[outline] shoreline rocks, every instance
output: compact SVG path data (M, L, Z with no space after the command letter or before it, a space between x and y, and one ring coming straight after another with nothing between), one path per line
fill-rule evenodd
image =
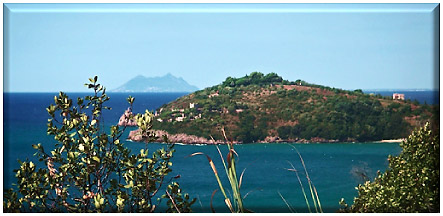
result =
M257 142L260 143L336 143L340 141L338 140L330 140L318 137L313 137L310 139L309 140L305 139L281 139L280 137L276 136L269 136L264 139L265 140L259 141Z
M118 126L128 126L132 127L137 126L137 124L135 118L130 119L133 114L131 109L129 108L128 108L120 118L118 124Z
M195 144L224 144L225 142L220 140L216 140L215 142L212 140L207 139L203 137L199 137L194 135L190 135L182 133L176 134L169 134L168 132L161 130L154 130L154 132L158 138L158 139L154 141L157 142L163 143L163 135L166 135L171 143ZM133 141L136 142L143 142L142 137L140 133L140 129L130 131L128 138L128 139ZM234 142L234 144L238 144L238 142Z
M163 135L166 135L171 143L192 144L206 144L210 145L217 144L226 144L225 141L218 140L214 141L203 137L199 137L194 135L190 135L182 133L176 134L169 134L168 132L161 130L154 130L154 132L158 138L154 141L156 142L163 143ZM306 139L290 139L284 140L276 137L269 136L262 140L255 143L336 143L340 140L328 140L323 138L315 137L308 140ZM129 135L127 139L136 142L143 142L142 137L140 133L140 129L130 131ZM237 141L233 141L233 144L242 144L242 142Z

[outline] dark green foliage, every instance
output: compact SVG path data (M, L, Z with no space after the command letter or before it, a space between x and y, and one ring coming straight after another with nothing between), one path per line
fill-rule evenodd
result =
M229 77L220 85L223 87L230 87L254 85L258 85L281 84L283 81L283 79L275 73L270 73L266 75L260 72L252 72L251 74L241 78L235 78Z
M403 118L411 113L402 113L395 111L390 107L384 108L378 100L368 99L361 95L354 98L348 98L340 95L328 96L326 100L306 92L299 92L295 94L291 91L287 91L280 94L277 107L289 107L292 109L286 108L277 113L277 117L284 120L297 119L298 124L290 128L287 128L291 126L284 126L280 130L277 128L280 137L299 138L309 139L313 137L321 137L327 139L347 140L349 138L353 138L359 141L366 141L386 139L399 138L407 136L409 125ZM307 104L300 103L300 101L309 101L310 99L317 102Z
M280 138L286 140L292 139L291 140L304 136L311 136L309 135L301 135L302 130L304 132L307 130L304 130L300 124L298 124L294 126L282 126L277 129L277 132Z
M246 111L241 113L240 112L238 124L237 122L238 129L233 135L234 139L238 140L242 140L245 143L252 143L257 141L262 140L266 137L266 133L265 129L266 125L266 121L261 121L261 125L260 123L257 127L255 123L256 119L255 116L250 113L249 111Z
M363 91L361 89L357 89L353 91L355 92L353 93L362 94L363 94Z
M439 146L439 132L435 133L430 129L430 125L428 122L424 127L413 132L401 146L403 150L398 157L389 156L389 169L383 174L379 173L375 180L371 182L367 181L364 185L359 185L357 189L359 194L354 200L354 204L349 209L343 199L340 203L344 207L343 211L354 212L439 212L440 208L439 185L440 178L439 173L439 155L440 151Z
M55 149L49 152L45 151L41 144L31 145L36 149L39 160L45 163L46 167L37 169L35 164L31 161L20 162L20 168L16 170L17 186L18 191L8 189L4 191L3 207L4 212L153 212L163 199L169 200L167 212L176 211L189 212L191 206L196 200L189 201L189 195L181 193L177 183L170 183L166 190L162 185L166 184L165 178L171 171L172 164L171 159L174 152L173 145L169 144L164 148L156 150L149 157L147 145L137 154L132 154L119 139L125 129L114 125L110 129L110 134L106 134L100 124L103 120L101 115L103 109L110 109L103 104L110 98L105 94L105 88L97 83L97 77L93 77L87 87L94 90L94 95L78 98L76 104L63 92L53 98L56 105L51 105L46 109L51 117L48 121L47 134L55 137ZM151 132L153 115L147 111L129 118L135 118L143 139L151 141L157 137ZM128 101L132 109L134 98L129 96ZM171 195L165 197L160 195L164 193Z

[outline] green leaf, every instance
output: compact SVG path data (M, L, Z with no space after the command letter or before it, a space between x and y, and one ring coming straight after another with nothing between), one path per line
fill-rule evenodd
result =
M74 157L74 153L72 152L68 152L68 158L73 159Z
M79 149L82 153L84 150L84 145L83 144L79 144Z
M31 169L35 167L35 164L31 161L30 163L29 161L29 166Z
M133 181L130 181L129 184L125 185L124 188L128 188L126 189L131 188L134 186Z
M104 203L104 198L102 198L100 194L97 194L94 198L94 204L97 209L100 209L101 207Z
M126 200L119 195L117 200L116 204L119 209L122 209L124 206L124 201Z
M100 163L100 158L96 156L93 156L92 159L97 162Z

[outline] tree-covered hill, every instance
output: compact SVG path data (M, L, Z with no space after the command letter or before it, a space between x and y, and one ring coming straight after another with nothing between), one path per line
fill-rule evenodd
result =
M284 80L275 73L263 74L259 72L254 72L241 78L228 77L223 83L182 97L158 109L154 128L164 130L170 133L182 133L209 138L211 134L215 139L222 139L218 128L222 126L227 130L229 137L236 141L246 143L262 141L270 142L281 141L309 141L313 142L338 141L372 141L386 139L404 138L415 128L436 117L438 110L436 106L421 105L417 102L398 100L378 95L371 95L365 94L360 90L350 91L311 84L301 80L293 81Z

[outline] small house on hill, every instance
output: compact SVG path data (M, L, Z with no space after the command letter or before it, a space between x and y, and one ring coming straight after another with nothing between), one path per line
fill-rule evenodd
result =
M394 93L393 95L393 99L396 100L404 100L405 98L404 97L405 95L404 94Z
M198 103L189 103L189 107L190 109L194 108L197 109L198 107Z

